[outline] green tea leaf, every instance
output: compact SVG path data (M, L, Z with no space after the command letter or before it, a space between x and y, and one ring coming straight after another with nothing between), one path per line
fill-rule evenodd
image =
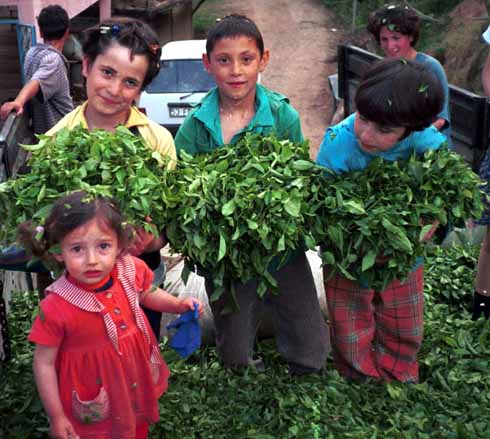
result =
M369 269L374 266L376 259L377 254L373 251L370 251L364 255L362 261L362 266L360 270L365 271Z
M217 261L218 262L225 256L226 252L226 241L222 233L220 233L219 238L219 247Z

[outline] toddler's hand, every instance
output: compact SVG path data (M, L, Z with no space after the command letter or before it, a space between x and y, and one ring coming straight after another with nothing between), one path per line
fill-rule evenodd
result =
M50 423L50 436L57 439L79 439L79 437L70 421L64 416L58 418L52 419Z
M189 310L194 310L194 304L198 304L198 308L199 316L201 316L204 310L203 305L198 299L192 298L186 298L181 301L181 305L183 310L181 313L185 312Z

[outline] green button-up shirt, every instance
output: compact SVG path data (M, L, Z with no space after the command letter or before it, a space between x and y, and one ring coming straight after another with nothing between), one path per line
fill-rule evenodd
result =
M289 103L288 97L272 91L261 85L256 84L255 115L248 125L234 135L229 143L234 144L245 134L249 132L266 135L274 133L280 139L289 139L294 142L300 142L304 140L298 113ZM180 128L175 139L177 151L182 149L191 154L208 153L224 144L222 134L219 110L219 93L216 87L209 92L188 116Z

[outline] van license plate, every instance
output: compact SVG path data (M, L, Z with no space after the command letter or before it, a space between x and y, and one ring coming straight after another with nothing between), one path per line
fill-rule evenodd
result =
M170 117L186 117L189 113L191 108L189 107L170 107L169 109Z

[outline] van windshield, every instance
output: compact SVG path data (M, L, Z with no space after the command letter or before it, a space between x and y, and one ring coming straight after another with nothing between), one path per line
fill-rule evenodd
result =
M188 60L169 60L161 61L159 74L154 79L146 88L146 93L178 93L201 92L206 92L212 88L215 84L213 77L207 73L201 59L190 59Z

